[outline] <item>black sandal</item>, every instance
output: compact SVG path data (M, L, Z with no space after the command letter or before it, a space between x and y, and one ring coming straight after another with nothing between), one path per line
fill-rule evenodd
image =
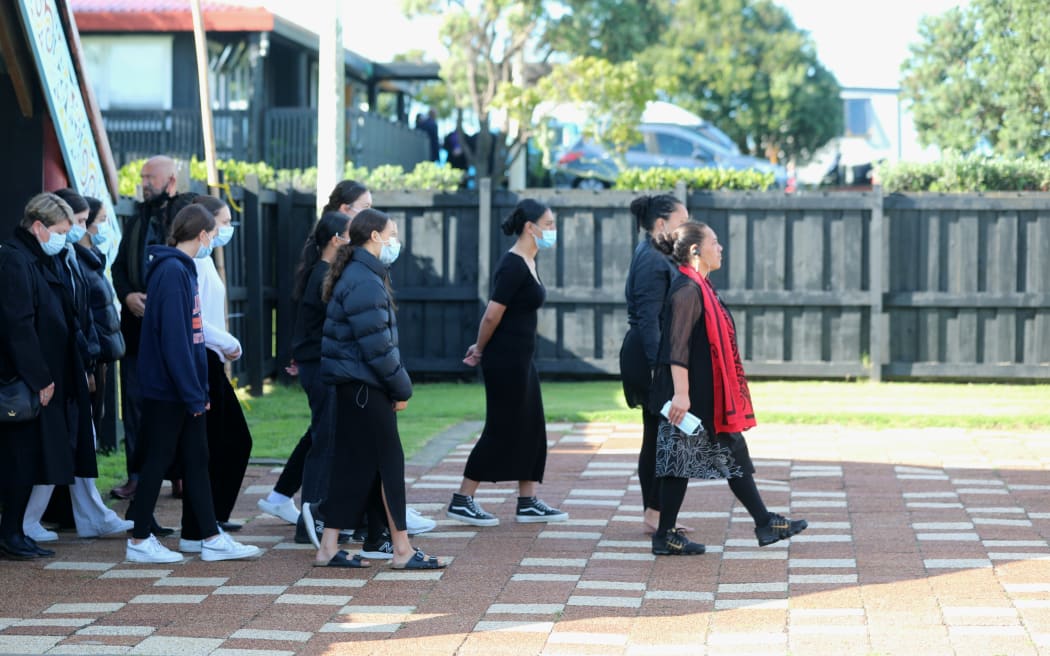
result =
M446 564L440 562L438 557L428 556L421 550L417 548L414 555L410 559L404 563L399 565L392 563L390 568L400 570L433 570L446 568Z
M355 568L367 568L371 565L364 562L359 554L355 554L352 558L348 558L349 554L346 550L340 550L327 562L314 561L313 565L316 567Z

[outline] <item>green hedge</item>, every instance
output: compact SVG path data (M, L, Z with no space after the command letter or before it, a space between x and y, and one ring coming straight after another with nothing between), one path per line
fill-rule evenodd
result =
M627 168L620 172L614 185L614 189L625 190L667 189L675 187L678 181L684 181L687 187L693 190L768 190L775 184L775 176L771 173L764 173L753 170L738 170L703 168L688 169L668 168Z
M401 166L383 165L370 170L347 161L343 177L363 182L371 191L422 190L444 192L451 192L458 189L462 179L462 171L428 161L417 164L412 171L406 172ZM317 184L317 167L305 169L274 169L264 162L251 163L233 160L218 160L216 164L226 183L234 185L242 185L249 174L257 176L262 188L277 188L286 184L305 192L315 192ZM141 170L146 159L129 161L118 171L119 193L123 196L133 196L141 178ZM207 168L205 162L192 158L189 165L191 179L207 182Z
M1043 191L1050 190L1050 162L1031 159L1012 159L990 158L973 155L963 156L947 152L939 161L924 163L903 162L879 165L876 173L877 179L887 193L902 192L938 192Z

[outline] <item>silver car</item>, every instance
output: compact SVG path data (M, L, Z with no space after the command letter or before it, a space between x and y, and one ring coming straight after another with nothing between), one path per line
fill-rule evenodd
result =
M713 124L706 122L694 125L646 123L638 126L643 140L631 146L624 157L627 168L717 168L737 170L755 170L765 173L773 173L777 187L784 187L787 182L787 170L766 160L742 154L734 142ZM621 168L615 157L601 146L589 140L580 139L571 147L561 153L551 171L553 186L592 189L609 188L615 181Z

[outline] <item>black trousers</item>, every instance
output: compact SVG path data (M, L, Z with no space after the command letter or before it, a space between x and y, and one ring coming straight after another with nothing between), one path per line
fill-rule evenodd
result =
M137 362L137 354L126 354L121 362L120 371L120 379L122 403L122 417L124 432L124 446L126 458L126 466L129 477L138 473L140 464L136 458L136 451L142 416L142 401L138 379Z
M312 444L312 433L309 426L291 453L274 487L274 491L288 497L293 497L303 485L303 480L305 461Z
M643 422L643 432L642 443L638 461L638 472L644 508L652 509L657 511L661 510L659 481L655 478L658 427L661 417L643 408L642 414Z
M221 522L228 521L237 500L251 454L252 438L239 401L226 375L224 366L219 356L207 348L210 406L206 414L209 479L213 500L215 518ZM197 523L192 508L184 509L182 537L195 540L205 537L197 534L195 527Z
M311 443L304 458L302 480L302 502L316 503L322 500L327 493L333 455L333 447L335 392L334 388L322 382L320 374L320 361L298 363L300 381L307 395L311 413Z
M197 532L201 537L209 537L216 534L217 528L209 479L206 419L204 415L193 416L187 413L185 403L148 399L143 399L141 440L137 446L140 460L139 480L135 497L129 510L129 516L134 522L133 536L137 539L149 538L154 512L162 481L171 464L177 461L181 468L184 487L183 509L185 526L185 514L188 509L192 512Z

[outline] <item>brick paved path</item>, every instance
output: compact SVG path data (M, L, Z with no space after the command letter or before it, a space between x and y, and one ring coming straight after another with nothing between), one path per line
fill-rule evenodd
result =
M236 514L249 522L238 538L267 549L258 562L203 563L194 557L179 565L124 564L122 539L82 540L63 533L54 559L22 563L0 561L0 653L233 655L324 654L549 654L797 654L1050 654L1050 433L1001 434L952 430L871 431L830 427L761 426L748 435L761 489L770 508L809 520L811 529L791 542L757 549L750 520L722 482L692 483L681 515L710 552L697 558L654 558L640 529L640 497L634 470L639 426L553 424L544 499L572 513L571 522L549 526L513 523L514 486L483 485L477 498L504 521L500 527L479 529L444 520L443 507L458 482L469 444L459 445L431 464L410 466L409 499L414 507L440 521L437 531L414 539L417 546L455 561L444 572L398 573L379 564L368 570L334 571L310 567L314 551L291 542L292 528L256 511L255 501L275 483L277 470L252 466ZM165 495L158 513L166 525L177 524L177 503Z

